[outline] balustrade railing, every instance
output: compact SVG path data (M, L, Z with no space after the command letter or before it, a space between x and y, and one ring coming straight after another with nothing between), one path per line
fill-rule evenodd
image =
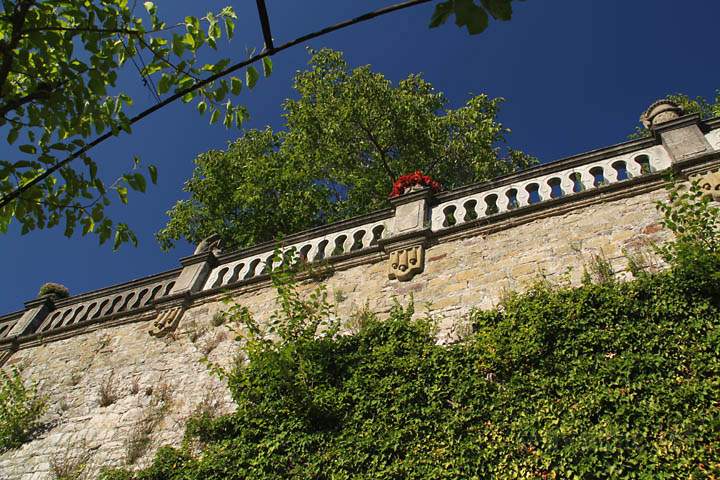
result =
M8 336L17 322L23 315L24 311L18 311L4 316L0 316L0 339L5 338Z
M98 295L83 301L75 301L66 305L61 304L47 316L37 329L38 332L47 332L51 330L70 325L77 324L91 320L99 320L123 312L130 313L152 305L152 301L168 295L174 286L175 280L175 274L170 278L162 278L138 285L133 285L126 289L120 289L110 293L103 294L100 291Z
M439 231L464 223L566 196L620 182L646 174L667 169L673 162L663 147L658 145L630 153L571 167L533 177L524 178L489 188L482 188L459 198L441 202L432 208L431 221L432 231Z
M406 243L408 236L418 235L427 240L428 232L451 233L453 227L484 219L505 218L502 214L594 190L598 190L670 168L673 163L688 158L695 162L693 155L712 154L707 158L715 163L720 146L720 118L705 122L701 133L697 117L685 116L669 126L676 130L659 131L659 136L668 135L667 139L656 137L630 142L540 166L488 182L438 194L434 199L415 194L405 197L404 204L396 203L396 211L391 209L298 233L287 238L280 248L280 257L275 257L277 246L271 243L216 256L207 252L195 254L182 261L183 268L55 302L30 301L26 303L26 310L0 316L0 343L8 344L15 335L50 332L62 328L141 312L155 306L162 311L179 299L181 304L196 294L212 295L219 290L263 278L281 263L290 259L307 263L349 259L378 251L381 245L391 253L393 242Z
M300 261L310 263L324 260L346 254L366 250L377 245L379 240L387 233L387 227L386 220L380 220L333 232L302 241L294 242L280 248L281 257L287 260L291 256ZM222 263L213 269L201 290L208 290L238 283L268 273L283 262L275 258L275 248L270 246L267 250Z

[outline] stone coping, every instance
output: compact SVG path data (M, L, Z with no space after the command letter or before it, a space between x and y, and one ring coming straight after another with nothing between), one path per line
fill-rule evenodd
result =
M19 318L24 314L24 310L19 310L17 311L2 315L0 315L0 323L4 323L8 321L15 320Z

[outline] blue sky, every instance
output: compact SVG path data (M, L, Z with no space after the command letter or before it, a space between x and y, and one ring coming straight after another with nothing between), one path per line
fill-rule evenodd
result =
M307 46L340 49L352 65L370 64L395 82L411 73L420 73L449 98L452 106L461 106L471 95L480 93L507 98L499 118L512 130L510 145L535 155L545 162L622 141L636 127L640 113L653 101L669 93L681 92L710 98L720 86L720 57L712 39L720 13L720 2L708 0L559 0L549 1L532 0L516 3L513 21L493 24L482 35L472 36L451 24L430 31L427 26L433 7L426 5L402 11L314 40ZM132 135L112 139L92 153L108 182L130 166L134 154L159 167L159 183L144 194L131 192L129 206L114 206L111 212L115 220L128 222L137 234L141 245L114 252L108 244L99 247L96 236L65 238L60 229L33 232L22 237L16 225L0 238L0 256L3 284L0 293L0 314L22 308L22 302L34 298L40 285L48 280L65 284L75 294L177 267L178 259L193 252L191 245L179 245L174 251L162 253L152 235L166 224L166 211L183 196L182 184L191 174L194 156L209 149L222 148L242 132L207 125L207 117L199 117L192 106L179 104L168 107L137 125ZM313 0L267 0L276 45L317 28L393 3L385 1ZM281 100L293 95L291 83L294 72L304 68L309 57L302 45L274 57L274 73L270 79L262 79L251 93L245 88L240 97L251 113L250 128L281 127ZM253 0L220 1L156 0L161 16L173 22L189 14L201 16L230 3L240 15L236 38L223 48L225 56L244 59L246 50L263 46ZM135 75L126 75L121 86L135 97L137 108L151 105L152 98ZM12 159L15 151L2 143L0 149L1 158Z

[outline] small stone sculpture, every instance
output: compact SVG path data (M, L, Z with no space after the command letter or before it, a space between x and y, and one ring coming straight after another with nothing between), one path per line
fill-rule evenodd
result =
M688 176L690 181L697 181L700 187L706 196L710 196L715 201L720 201L720 172L716 171L709 171L703 174L696 174Z
M195 249L194 254L198 254L210 251L215 252L221 252L221 245L222 241L220 236L216 233L207 237L200 242Z
M178 306L179 307L174 307L164 310L159 313L157 318L154 322L149 332L150 335L158 338L166 336L176 329L182 316L184 309Z
M658 125L678 118L684 114L683 109L676 103L667 99L662 99L655 102L641 115L640 120L647 129Z
M388 279L396 279L400 281L410 281L416 274L421 273L424 269L424 248L421 244L409 247L391 252L389 258Z

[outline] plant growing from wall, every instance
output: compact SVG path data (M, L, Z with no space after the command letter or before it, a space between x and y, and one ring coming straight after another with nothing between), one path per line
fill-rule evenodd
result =
M48 282L41 286L38 293L38 297L46 296L47 295L57 299L67 298L70 294L69 290L64 285L57 283Z
M627 282L604 281L571 288L540 282L525 293L507 296L501 309L471 313L474 332L462 341L445 347L437 344L432 319L415 317L412 306L395 305L385 321L365 311L352 333L342 335L321 288L306 298L287 277L277 282L280 308L265 329L241 305L230 310L230 318L240 323L245 354L225 376L237 409L230 416L199 415L188 426L187 437L199 439L204 446L199 455L186 446L161 448L150 467L137 472L107 471L104 479L150 479L183 478L224 479L270 478L441 479L472 478L612 479L662 478L675 479L720 477L720 411L716 405L720 394L720 253L713 248L720 237L717 230L694 223L710 217L714 207L691 192L660 208L677 238L666 246L669 269ZM712 239L691 234L697 227Z
M40 418L47 409L47 403L44 397L40 396L35 385L26 386L20 373L16 368L6 370L0 370L0 452L18 447L31 438L32 434L39 425Z

